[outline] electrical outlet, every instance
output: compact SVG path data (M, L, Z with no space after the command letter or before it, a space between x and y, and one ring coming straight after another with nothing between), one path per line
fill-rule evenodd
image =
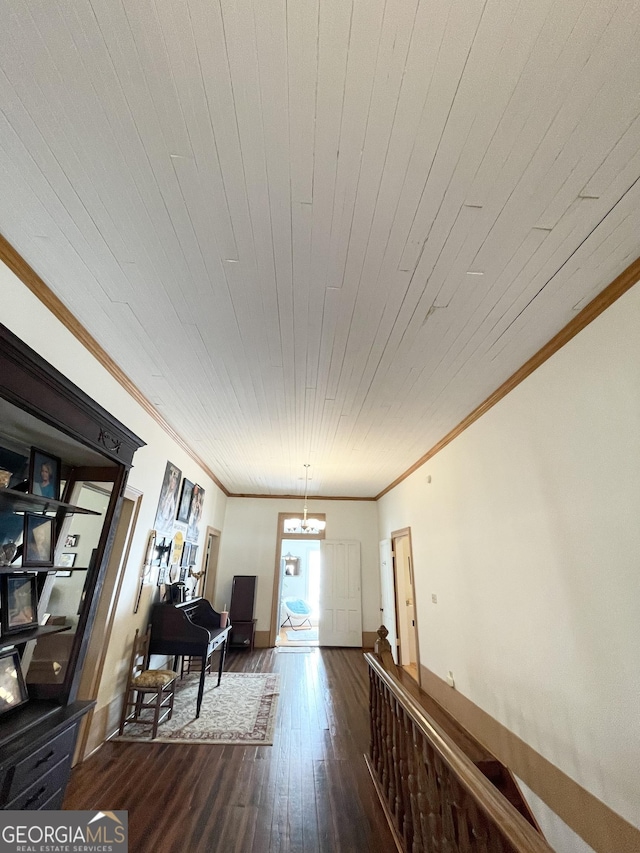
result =
M437 604L438 602L437 594L433 593L432 592L431 599L433 604Z

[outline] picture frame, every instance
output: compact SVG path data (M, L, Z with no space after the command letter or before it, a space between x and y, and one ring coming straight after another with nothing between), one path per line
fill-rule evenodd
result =
M185 477L182 482L180 497L178 504L178 509L176 517L177 522L188 524L192 497L195 484Z
M181 470L171 462L167 461L158 503L154 525L155 530L162 533L171 534L176 516L180 486L182 474Z
M3 636L30 629L38 626L37 606L37 580L35 574L5 574L0 577L0 592L1 596L0 619Z
M17 559L21 553L21 545L24 532L24 522L21 516L12 512L3 512L0 512L0 566L9 566Z
M22 670L18 650L14 648L0 653L0 715L11 711L27 703L29 698Z
M192 544L191 546L189 560L189 566L195 566L197 561L198 544Z
M158 587L161 586L167 582L167 578L168 568L166 567L160 567L158 574L157 585Z
M205 493L205 491L200 485L195 484L193 490L189 514L187 537L186 538L191 541L197 541L199 537L199 526L202 516Z
M188 569L185 565L180 568L179 577L179 582L183 583L186 581Z
M73 568L77 557L77 553L73 552L63 552L60 556L59 563L60 567L68 569Z
M43 450L31 446L28 480L28 491L33 494L59 501L61 476L61 459Z
M187 567L191 564L189 562L192 545L188 542L184 542L180 563L180 567Z
M75 548L78 546L80 535L72 534L66 536L64 547L71 548Z
M22 567L34 567L53 566L54 546L55 518L51 516L45 516L32 513L24 513L24 520Z

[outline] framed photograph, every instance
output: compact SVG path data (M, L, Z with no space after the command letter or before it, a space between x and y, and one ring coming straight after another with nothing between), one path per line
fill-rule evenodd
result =
M188 567L190 564L189 562L192 545L188 542L185 542L183 548L180 563L180 567L184 566Z
M0 654L0 715L24 704L28 701L28 694L21 668L19 654L15 648Z
M188 524L192 496L195 484L190 481L186 478L184 478L182 484L176 520L183 523Z
M48 516L43 516L25 512L24 517L23 548L22 561L23 567L30 567L53 566L54 548L54 528L55 518Z
M65 552L60 556L59 565L65 568L72 568L74 565L77 557L77 553L73 552Z
M155 530L163 533L171 534L176 516L181 478L182 474L181 470L168 461L166 467L160 494L154 526Z
M37 581L34 574L5 574L0 577L0 586L1 602L0 615L3 635L15 633L38 626L37 609Z
M158 574L157 586L160 586L167 583L167 575L168 571L167 567L160 567Z
M32 446L30 457L28 484L28 490L33 494L52 499L58 500L60 494L61 462L60 458Z
M205 493L202 487L196 484L193 489L189 515L187 539L191 541L197 541L199 536L199 525L201 520Z
M186 566L184 566L180 568L179 578L179 582L185 583L187 576L187 572L188 570Z
M190 549L189 566L195 566L197 561L198 544L192 544Z
M79 535L67 535L65 541L65 547L72 548L76 548L78 545L80 537Z
M0 566L9 566L18 556L21 551L21 544L24 532L24 524L22 516L11 512L0 512Z

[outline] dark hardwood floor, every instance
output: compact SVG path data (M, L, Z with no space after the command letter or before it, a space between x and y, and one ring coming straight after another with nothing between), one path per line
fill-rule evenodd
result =
M64 805L66 809L129 810L129 849L134 853L149 851L198 851L236 853L347 851L382 853L396 850L363 759L369 742L367 669L360 649L316 649L293 652L270 650L231 653L227 659L227 671L273 671L281 673L281 689L274 745L262 747L108 743L73 772Z

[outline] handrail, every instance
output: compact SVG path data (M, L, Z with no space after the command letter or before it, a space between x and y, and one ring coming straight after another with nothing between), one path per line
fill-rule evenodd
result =
M475 847L472 842L456 847L443 845L442 849L460 850L497 849L519 853L552 853L552 848L485 777L449 736L424 710L393 674L387 671L377 655L369 653L364 655L371 672L372 686L374 692L373 675L381 682L393 698L412 722L411 732L407 732L407 726L395 718L393 737L380 738L377 731L374 708L375 700L372 695L372 732L371 759L375 765L375 750L382 748L394 755L380 756L377 761L383 769L382 773L374 766L371 770L379 776L395 777L390 783L394 795L386 798L397 802L387 802L387 811L393 814L397 807L398 789L402 787L413 808L404 808L396 829L400 835L412 839L412 851L432 849L429 845L421 846L422 830L415 825L416 810L415 779L407 780L399 777L413 771L414 778L417 771L413 765L424 761L425 752L417 742L416 733L420 733L435 753L448 769L455 783L469 796L476 809L484 815L487 826L503 840L494 845ZM401 755L407 744L397 744L401 738L397 730L403 726L414 748L415 756ZM448 787L438 777L438 789L440 793ZM459 812L462 807L458 801L453 804ZM392 709L391 713L396 717L397 711Z

